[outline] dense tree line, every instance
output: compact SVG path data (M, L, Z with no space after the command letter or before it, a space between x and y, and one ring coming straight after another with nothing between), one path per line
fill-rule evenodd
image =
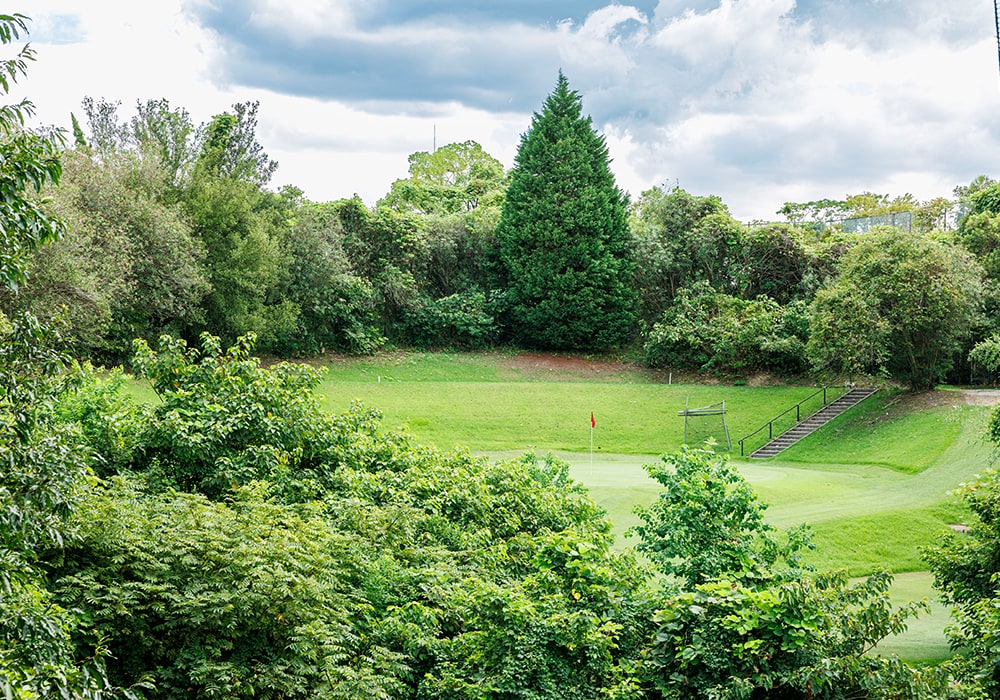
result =
M46 213L66 222L65 234L55 244L25 252L32 281L16 294L2 295L0 305L9 313L28 311L63 328L77 356L113 363L127 361L134 337L152 341L164 333L193 342L205 331L229 344L245 333L255 333L259 351L292 357L335 351L366 354L385 346L479 349L501 345L557 350L616 351L640 356L649 366L730 375L767 371L791 376L813 371L833 376L873 375L920 387L994 371L969 360L970 351L997 333L999 185L984 176L931 203L870 193L808 203L786 203L780 212L788 222L744 224L735 220L719 197L694 195L678 188L651 188L630 204L611 174L606 145L582 110L582 99L562 76L526 131L510 172L472 140L411 155L408 176L392 183L388 193L371 208L356 197L330 202L309 202L295 187L267 188L276 165L256 138L258 103L239 103L201 125L163 99L137 103L135 115L123 123L117 103L84 99L85 127L74 118L74 142L61 153L62 179L47 187ZM842 232L838 220L902 212L912 214L910 230L877 227L863 234Z

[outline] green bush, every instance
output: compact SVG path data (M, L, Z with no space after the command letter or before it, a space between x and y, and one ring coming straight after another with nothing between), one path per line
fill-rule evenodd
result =
M223 353L219 339L206 334L202 338L202 349L188 348L185 341L164 336L155 352L144 341L136 340L133 366L137 375L150 381L161 402L142 408L141 418L123 421L137 432L124 439L134 445L128 469L144 472L162 488L170 487L221 498L237 486L264 478L294 488L311 479L327 479L327 450L332 440L331 419L320 411L313 393L322 371L303 365L281 363L265 371L252 353L254 336L242 337Z
M844 572L806 577L762 586L749 586L738 580L718 579L671 597L655 617L658 627L649 662L657 687L666 697L687 700L706 698L737 700L763 698L809 698L832 700L848 700L852 698L918 698L947 697L948 684L944 673L911 668L896 659L869 654L879 639L905 628L905 621L926 605L914 603L894 612L888 602L890 576L878 573L859 583L851 583Z
M645 345L646 362L649 366L729 373L767 370L790 374L800 373L807 368L805 353L808 324L805 304L796 301L784 307L768 297L759 297L752 302L714 291L704 283L678 293L673 304L648 333Z
M65 406L64 416L81 421L94 450L119 463L124 474L112 477L82 505L73 523L82 535L50 568L56 603L81 610L73 639L80 648L101 639L112 656L107 668L113 683L126 686L149 678L158 698L410 698L599 699L639 686L634 669L647 642L652 611L644 586L647 574L632 554L612 552L611 523L578 485L570 481L566 463L531 455L498 464L460 452L446 454L412 445L406 436L384 431L376 414L357 408L338 416L324 414L311 394L318 371L284 364L264 369L249 354L253 339L245 337L224 352L218 340L206 335L199 350L165 337L156 351L138 341L134 364L162 398L147 409L114 402L103 387L86 386ZM93 420L110 406L115 419Z
M782 535L762 517L766 507L727 458L706 450L685 448L646 469L665 489L654 505L636 510L643 523L635 528L642 539L640 547L667 578L662 606L654 615L655 631L647 665L654 687L666 697L681 700L740 700L810 698L837 700L856 698L943 698L948 684L946 672L916 670L894 658L884 659L870 653L881 639L904 630L906 621L928 605L914 602L893 611L888 595L891 576L879 572L858 583L849 582L846 572L814 573L801 565L798 555L810 539L805 528L792 528Z
M486 295L481 292L465 292L434 300L429 300L413 309L403 321L401 331L414 347L442 347L473 350L483 349L494 344L498 340L499 331L495 316L491 313Z

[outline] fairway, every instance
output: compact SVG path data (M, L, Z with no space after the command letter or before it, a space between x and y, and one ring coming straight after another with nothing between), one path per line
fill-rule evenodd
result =
M734 442L774 416L776 405L785 408L815 393L814 386L752 387L663 382L666 377L593 361L573 362L564 357L553 363L516 361L509 356L427 353L387 358L383 363L342 361L327 365L328 374L319 391L329 410L345 410L356 400L383 413L386 428L408 430L418 442L446 449L462 446L477 452L536 449L587 453L590 445L592 412L598 424L593 432L595 454L663 454L677 449L684 441L684 419L678 415L679 410L726 401L728 428ZM711 437L724 444L725 436L720 417L694 419L689 423L692 443Z
M530 451L555 454L569 462L573 478L583 483L613 520L619 548L635 544L626 533L637 521L633 508L654 501L660 488L642 468L683 444L684 424L678 410L725 401L734 460L768 507L768 519L779 528L808 522L817 548L806 559L817 568L844 568L855 577L880 568L896 574L895 601L929 598L934 612L912 623L907 633L886 642L885 649L917 661L937 661L950 654L942 631L949 617L938 603L918 549L965 517L962 508L948 495L950 490L986 469L992 448L982 439L994 395L942 390L916 396L885 390L770 461L741 460L736 440L815 391L814 387L790 386L761 387L666 383L665 377L598 363L516 364L505 356L451 355L429 353L392 358L383 362L343 363L333 366L320 391L329 410L343 410L356 400L383 413L386 429L404 428L416 441L447 449L460 446L495 459ZM724 449L725 436L719 418L706 418L691 426L691 443L711 437ZM596 419L591 453L590 412Z

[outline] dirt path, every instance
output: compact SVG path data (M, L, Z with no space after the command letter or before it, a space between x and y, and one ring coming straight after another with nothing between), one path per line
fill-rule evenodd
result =
M943 395L957 394L963 398L965 405L995 406L994 405L1000 404L1000 390L994 389L962 389L937 392Z

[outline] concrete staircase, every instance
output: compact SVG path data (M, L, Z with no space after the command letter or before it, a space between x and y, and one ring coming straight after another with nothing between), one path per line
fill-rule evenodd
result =
M753 459L763 459L775 456L788 447L810 434L848 409L874 394L878 390L871 388L853 388L837 399L775 438L748 456Z

